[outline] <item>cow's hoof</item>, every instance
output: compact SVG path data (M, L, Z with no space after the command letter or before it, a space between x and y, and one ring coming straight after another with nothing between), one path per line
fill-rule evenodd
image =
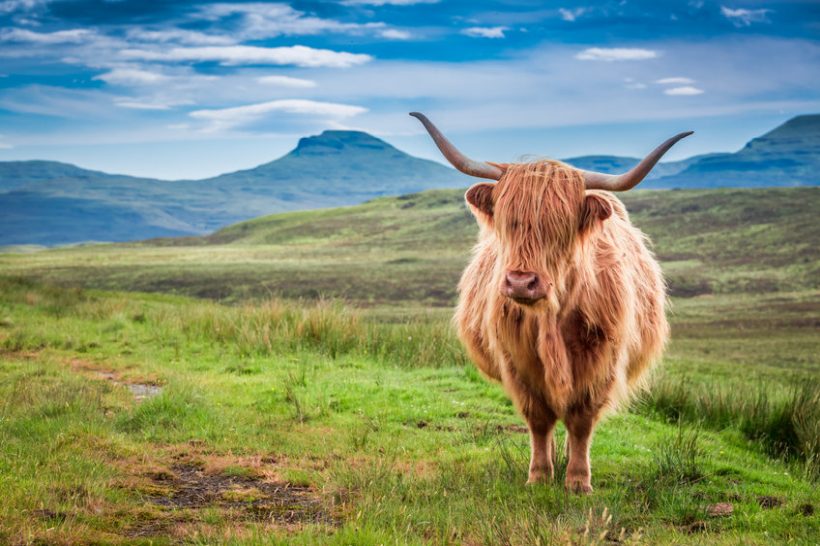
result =
M526 485L530 485L548 483L552 481L553 477L553 472L551 468L547 468L542 470L530 470L528 478Z
M592 493L593 489L588 479L572 479L568 478L565 483L565 489L573 493L580 494L587 494Z
M549 479L548 475L542 473L536 474L530 473L530 474L526 483L527 486L531 486L534 485L548 483Z

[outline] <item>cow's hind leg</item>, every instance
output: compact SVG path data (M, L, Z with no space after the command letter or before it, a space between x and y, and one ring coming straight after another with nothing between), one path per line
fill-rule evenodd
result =
M528 425L530 435L531 457L527 484L531 484L548 481L554 479L554 456L555 448L553 436L553 432L557 417L552 411L545 407L537 407L535 408L527 408L525 415Z

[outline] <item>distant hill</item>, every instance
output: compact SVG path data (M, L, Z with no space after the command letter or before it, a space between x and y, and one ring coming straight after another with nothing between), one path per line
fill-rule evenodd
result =
M751 141L736 153L704 157L675 174L658 180L651 187L669 188L740 187L758 187L816 185L820 184L820 114L795 117L771 131Z
M380 196L410 193L433 188L459 187L465 184L467 177L436 162L414 157L369 134L355 131L326 131L320 135L301 139L295 149L281 158L254 168L202 180L167 181L101 173L58 162L42 161L0 162L0 211L15 212L0 219L0 245L32 244L51 245L91 240L108 241L136 240L159 236L203 234L241 220L277 212L355 204Z
M58 245L86 241L131 241L136 231L144 237L168 237L186 235L185 231L145 223L143 217L134 209L94 200L45 195L26 191L15 191L4 194L0 200L0 241L23 241L27 244ZM26 226L25 238L18 235L20 226Z
M608 173L621 173L627 171L639 162L641 158L603 155L591 155L564 159L563 161L578 168ZM678 174L693 164L706 158L731 154L705 154L678 161L668 161L657 164L647 177L648 181L655 180Z
M38 244L51 245L86 241L128 241L160 236L205 234L235 222L272 213L356 204L381 196L406 194L436 188L464 187L471 183L471 179L437 162L414 157L369 134L356 131L326 131L317 136L302 138L295 149L281 158L259 166L202 180L168 181L102 173L59 162L43 161L0 162L0 245ZM751 142L738 152L701 155L684 160L659 164L642 187L652 189L820 185L820 115L798 116ZM638 158L594 155L565 159L579 168L621 173L639 162Z
M379 196L400 194L442 187L464 186L466 181L464 176L436 162L410 156L382 140L363 132L351 131L325 131L321 135L302 138L295 149L281 158L254 168L223 175L201 182L223 188L235 188L254 193L274 191L277 197L283 201L301 203L300 208L318 208L313 203L319 202L320 206L357 203Z
M760 137L753 139L737 152L700 155L680 161L665 162L658 164L642 187L648 189L750 187L804 186L820 184L820 113L795 117ZM622 172L637 164L639 158L612 156L584 156L563 160L579 168L611 173Z

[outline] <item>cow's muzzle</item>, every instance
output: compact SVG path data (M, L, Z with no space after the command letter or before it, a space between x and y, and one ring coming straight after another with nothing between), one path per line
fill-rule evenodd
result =
M502 289L502 293L520 304L531 305L547 296L547 285L537 274L532 272L511 271L506 274Z

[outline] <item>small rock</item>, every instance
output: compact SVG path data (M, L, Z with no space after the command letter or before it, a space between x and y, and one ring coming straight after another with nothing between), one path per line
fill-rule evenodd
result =
M707 506L707 514L712 517L722 517L729 516L733 514L733 505L730 503L723 502Z

